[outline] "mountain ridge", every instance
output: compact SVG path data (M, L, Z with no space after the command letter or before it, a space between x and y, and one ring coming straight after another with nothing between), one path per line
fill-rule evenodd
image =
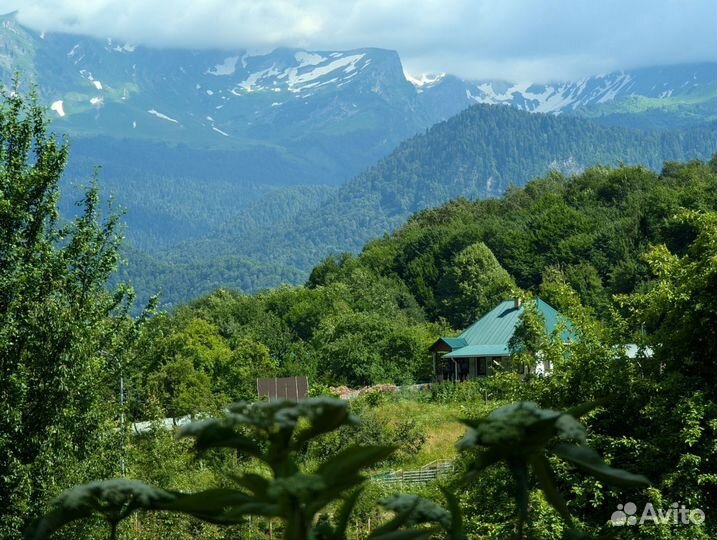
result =
M532 112L579 114L599 119L626 112L656 111L691 126L717 117L717 112L703 111L687 121L686 114L673 113L676 105L692 110L717 103L717 63L645 67L555 83L513 82L491 79L471 81L448 74L412 76L407 74L396 51L371 47L342 51L316 51L285 47L263 54L251 54L245 50L219 50L161 49L64 33L42 33L23 27L12 14L1 17L0 40L5 49L0 58L0 77L7 83L18 68L37 83L58 122L58 128L82 135L95 134L147 138L213 147L233 146L250 140L290 144L310 133L334 135L381 125L387 139L384 150L395 143L475 103L504 104Z

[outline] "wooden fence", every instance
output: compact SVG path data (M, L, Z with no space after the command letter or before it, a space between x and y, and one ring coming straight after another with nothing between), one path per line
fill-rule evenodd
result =
M452 460L442 459L444 460L436 460L425 465L419 469L411 470L397 470L371 478L375 481L385 483L423 483L428 482L449 474L454 470L454 465Z

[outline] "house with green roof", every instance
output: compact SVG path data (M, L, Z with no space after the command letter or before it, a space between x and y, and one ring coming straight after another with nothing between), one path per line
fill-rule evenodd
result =
M429 349L433 356L435 378L439 381L447 380L462 381L490 375L496 371L512 369L511 355L509 344L526 309L519 298L500 302L496 307L466 329L458 337L441 337ZM534 299L535 307L544 320L546 334L551 334L560 326L562 339L567 342L575 337L570 330L569 321L550 305L540 299ZM536 373L548 373L551 366L543 364L535 367Z

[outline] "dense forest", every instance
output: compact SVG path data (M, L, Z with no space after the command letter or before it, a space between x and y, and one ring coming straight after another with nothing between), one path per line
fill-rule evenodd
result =
M574 290L580 302L597 320L610 321L616 308L614 296L639 292L650 282L651 273L646 255L653 245L665 245L670 252L683 256L695 234L694 225L673 219L682 209L704 212L717 210L714 169L698 161L686 163L666 163L660 175L642 167L592 168L575 177L554 173L510 191L500 199L472 201L460 199L415 215L392 235L368 243L358 256L347 254L330 257L313 269L305 287L282 287L250 295L223 289L152 321L161 336L173 335L174 344L199 342L224 355L241 354L247 339L270 350L276 374L296 373L297 365L313 380L353 386L386 382L427 381L430 358L426 354L427 345L449 327L458 331L518 289L538 294L559 309L568 307L561 295L552 292L552 285L559 282ZM207 390L225 377L200 362L209 355L195 352L188 363L180 352L177 358L194 376L163 364L170 357L162 341L151 338L143 350L150 365L140 365L134 370L141 378L160 370L177 371L179 380L165 382L165 387L178 389L205 374ZM173 414L185 414L193 408L170 407ZM197 395L206 396L212 392L197 390ZM226 398L217 391L219 402Z
M67 146L48 133L43 108L7 94L0 119L0 501L0 536L36 538L102 537L108 520L112 538L261 538L278 533L289 540L326 539L529 538L592 538L608 533L610 514L628 501L701 509L706 517L702 525L640 527L638 538L700 540L714 537L717 514L717 365L717 263L717 161L666 162L658 173L641 166L591 167L576 175L553 172L489 201L461 199L418 213L392 234L369 242L358 255L334 255L315 266L304 286L286 286L253 294L221 289L164 314L151 304L138 316L129 315L135 296L130 286L107 287L120 258L119 216L105 213L96 183L88 189L73 221L58 218L59 183L67 158ZM547 358L554 367L552 375L523 378L509 371L476 383L434 385L430 391L387 395L377 392L348 404L324 398L299 404L233 405L223 419L190 425L177 442L162 426L163 417L221 414L229 401L256 399L255 376L307 374L313 395L331 394L330 386L429 381L432 363L426 349L438 336L456 332L504 298L514 295L546 299L569 318L578 339L568 344L543 332L537 313L527 308L514 347L519 362L530 365ZM359 473L404 466L435 442L426 435L448 417L462 419L466 426L448 437L455 473L439 483L407 489L410 495L391 498L398 486L369 481L363 493L354 490L365 478ZM75 488L52 503L52 498L75 484L113 477L125 479ZM639 530L626 527L611 533L634 539ZM628 359L623 347L635 343L639 356ZM217 487L194 498L185 492ZM132 424L149 421L143 432Z
M147 288L150 284L160 288L166 305L173 305L212 290L202 284L204 274L217 278L210 283L245 290L244 285L250 281L257 289L278 285L283 277L294 274L307 275L315 264L328 255L360 250L365 243L398 227L413 213L460 196L471 199L499 196L512 187L524 185L530 179L553 170L569 174L577 173L592 165L642 164L657 171L665 160L708 159L714 150L715 124L682 131L643 131L601 126L580 118L528 113L504 106L476 105L400 145L393 153L333 193L292 204L292 197L268 197L218 226L206 238L184 242L153 256L177 265L178 271L157 272L154 267L130 263L124 275L145 295L156 290ZM256 275L250 279L238 272L217 273L214 262L243 256L258 262ZM275 220L277 205L283 218ZM277 268L273 276L264 271L271 268Z

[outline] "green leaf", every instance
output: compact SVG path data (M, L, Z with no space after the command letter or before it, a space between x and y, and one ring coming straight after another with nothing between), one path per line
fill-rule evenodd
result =
M44 540L49 538L52 534L63 526L73 521L89 517L93 514L92 508L79 508L75 509L67 508L58 509L52 510L30 524L24 534L24 540Z
M365 480L365 477L358 475L348 475L344 477L335 479L333 483L329 485L314 497L306 506L307 512L311 514L315 514L328 504L341 497L342 493L358 486Z
M38 540L48 538L57 530L71 521L88 517L94 514L98 514L110 523L117 523L139 509L151 510L160 508L164 504L168 504L176 498L176 494L134 480L114 479L113 480L97 481L75 487L65 491L51 503L51 511L32 524L25 533L25 538L29 540Z
M530 457L530 464L535 475L547 500L556 510L569 526L572 522L572 517L568 509L565 501L562 495L555 485L553 474L548 460L543 454Z
M604 400L600 399L599 400L595 400L570 408L563 413L575 417L573 418L579 419L586 414L592 411L597 408L603 404Z
M246 473L240 476L232 476L233 479L238 485L247 489L256 497L261 500L270 500L267 491L270 485L270 481L266 478L260 475L253 473Z
M601 458L596 451L588 447L561 444L552 448L552 452L559 457L569 462L598 479L608 484L621 487L642 487L649 486L650 482L646 477L620 469L613 468L603 462Z
M254 507L257 501L244 493L233 489L217 488L196 493L188 494L176 493L173 500L158 505L153 509L189 514L206 521L225 524L234 523L240 523L248 513L245 509Z
M359 498L363 491L363 489L359 488L350 493L341 507L339 511L334 532L334 540L345 540L346 536L346 531L348 527L351 514Z
M525 447L537 447L542 448L557 434L556 422L561 415L557 413L556 415L548 418L544 418L536 420L529 425L525 427L525 434L522 442Z
M353 476L363 469L371 466L379 462L387 457L395 451L395 447L391 446L355 446L346 449L336 454L319 466L316 472L325 478L328 484L336 482L340 482L343 476Z
M298 448L309 440L317 436L334 430L348 423L356 422L355 420L349 413L348 404L343 400L322 396L306 400L300 403L302 414L309 420L310 426L296 434L294 443L294 447Z
M262 454L261 448L251 439L244 435L237 433L235 429L225 424L220 420L205 420L207 421L195 422L182 427L178 433L178 437L193 437L195 440L195 448L199 451L205 451L212 448L233 448L254 457L261 458Z
M449 540L465 540L465 534L463 522L463 516L458 497L454 493L443 486L440 486L440 489L446 499L451 517L451 522L450 526L447 530Z

